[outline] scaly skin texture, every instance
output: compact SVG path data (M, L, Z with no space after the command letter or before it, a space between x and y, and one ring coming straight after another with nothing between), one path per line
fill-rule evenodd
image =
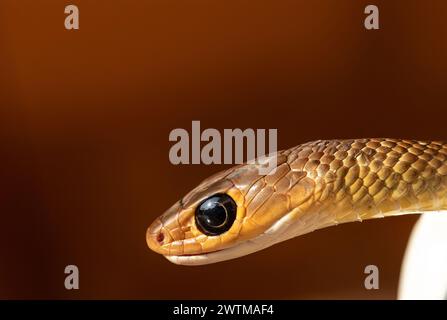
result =
M181 264L204 264L230 259L250 253L296 236L329 226L347 222L404 214L447 210L447 144L440 142L430 142L390 139L359 139L355 140L327 140L310 142L276 153L278 166L273 174L259 175L259 164L253 163L241 165L219 173L205 180L154 222L148 229L146 237L149 248L164 255L173 262ZM197 229L194 218L195 209L201 201L216 193L226 193L232 197L238 206L236 219L229 231L217 236L206 236Z

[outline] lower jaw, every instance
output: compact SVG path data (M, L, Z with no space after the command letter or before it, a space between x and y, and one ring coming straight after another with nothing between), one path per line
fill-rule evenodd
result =
M185 255L181 256L171 255L165 255L164 257L171 262L178 265L194 266L199 265L204 265L213 262L207 262L207 258L202 255Z
M216 262L215 259L222 250L218 250L218 251L208 253L200 254L195 254L173 255L164 255L165 258L171 262L178 265L194 266L199 265L204 265Z
M241 257L255 252L261 250L274 244L274 242L261 242L247 241L237 246L213 252L201 254L193 255L165 255L164 257L174 264L190 266L205 265L233 259Z
M205 265L237 258L256 252L288 239L294 236L289 235L285 232L290 226L290 224L284 222L290 222L290 215L285 215L285 216L272 225L266 232L250 240L241 243L236 246L212 252L194 255L195 254L187 255L165 255L166 259L175 264L189 266Z

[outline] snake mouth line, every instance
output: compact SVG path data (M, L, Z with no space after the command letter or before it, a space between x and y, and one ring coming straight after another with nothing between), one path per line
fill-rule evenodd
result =
M240 247L231 247L233 248L224 249L208 253L199 254L181 255L164 255L165 258L174 264L191 266L211 264L217 262L228 260L242 256L261 249L261 248L256 250L247 252ZM242 247L245 244L241 244Z
M207 253L186 255L164 255L164 257L174 264L194 266L199 265L204 265L233 259L256 252L271 246L281 241L281 239L275 236L279 232L284 231L284 228L287 228L287 224L283 223L289 219L288 214L276 222L265 232L252 239L244 241L235 246Z
M174 254L166 254L163 256L168 257L191 257L204 255L208 254L215 253L226 250L224 249L220 249L212 252L206 253L189 254L176 255Z
M176 255L163 255L166 259L175 264L195 266L196 265L203 265L232 259L236 258L258 251L271 245L273 245L273 243L269 241L262 241L260 236L259 236L254 239L243 242L235 246L207 253L196 254ZM261 241L255 241L260 239Z

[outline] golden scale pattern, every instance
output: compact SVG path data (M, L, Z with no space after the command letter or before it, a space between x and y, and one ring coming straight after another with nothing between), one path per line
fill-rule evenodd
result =
M443 210L447 209L447 200L445 194L447 180L447 145L441 142L424 142L409 140L385 139L360 139L356 140L327 140L310 142L279 153L277 171L273 174L260 179L245 194L245 205L247 209L247 217L252 217L256 214L258 220L263 213L262 207L268 208L271 214L272 203L280 201L286 204L285 212L297 208L303 213L307 211L314 215L319 212L329 215L333 214L333 224L356 220L360 220L404 213ZM311 206L314 210L308 210Z
M265 176L260 176L255 165L242 165L219 173L205 180L153 224L149 230L149 242L156 243L155 237L161 229L165 231L165 246L158 248L159 253L182 254L213 251L245 239L249 239L262 232L287 213L293 213L292 221L302 225L300 234L340 223L408 213L447 210L447 144L440 142L431 142L391 139L355 139L353 140L323 140L306 143L284 151L279 151L277 155L278 166L275 173ZM194 223L193 207L199 200L216 192L231 192L237 190L236 194L242 195L244 201L236 201L245 208L227 233L214 237L208 237L199 232Z

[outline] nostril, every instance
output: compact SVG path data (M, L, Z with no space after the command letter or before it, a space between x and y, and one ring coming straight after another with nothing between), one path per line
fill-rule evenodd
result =
M156 238L157 242L161 244L163 242L164 238L164 235L161 231L157 236Z

